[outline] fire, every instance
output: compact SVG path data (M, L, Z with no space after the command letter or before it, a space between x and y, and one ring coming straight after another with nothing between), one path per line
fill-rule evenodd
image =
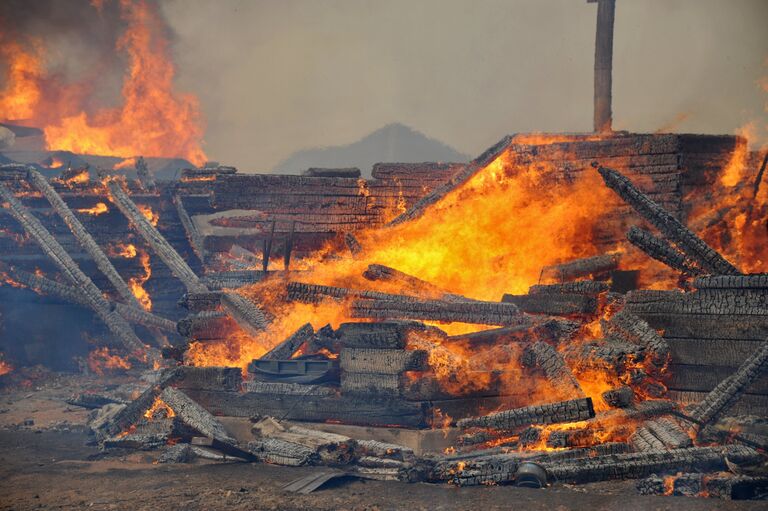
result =
M172 408L166 403L158 396L155 399L151 407L145 411L143 415L145 418L151 421L159 414L166 418L172 418L176 415Z
M130 168L134 168L136 164L136 158L127 158L115 164L112 168L114 170L118 170Z
M14 369L12 365L0 356L0 376L10 373Z
M146 219L150 222L153 227L156 227L159 221L159 216L150 206L146 205L138 204L137 206Z
M173 82L175 73L165 33L166 28L155 4L142 0L119 0L120 17L127 27L116 43L116 51L126 57L128 65L122 84L122 104L112 108L88 108L96 77L89 77L77 83L67 83L62 77L50 75L46 69L46 48L42 40L30 38L25 44L0 37L0 59L7 68L7 84L0 92L0 112L4 120L23 120L27 123L43 127L47 147L51 150L66 150L83 154L113 155L128 158L139 154L160 157L182 157L197 165L203 164L206 158L200 144L203 130L198 101L193 95L176 92Z
M90 177L89 172L87 168L75 171L70 175L62 176L59 180L64 183L67 187L71 188L77 186L81 186L90 183Z
M140 260L144 271L144 275L131 278L128 283L133 294L145 310L150 311L152 308L152 301L150 296L143 286L150 277L152 273L149 254L145 251L140 251ZM136 248L131 245L130 246L135 252Z
M57 157L51 157L51 159L50 163L46 166L51 169L57 169L61 168L65 165L64 161Z
M133 244L119 244L109 248L109 255L113 257L133 258L137 256L138 252L137 247Z
M131 368L131 364L125 359L117 355L110 353L109 349L105 347L101 347L95 349L89 353L87 363L90 370L99 375L104 375L105 371L126 370Z
M77 212L95 216L98 216L102 214L106 213L110 210L104 202L99 202L91 208L76 209Z

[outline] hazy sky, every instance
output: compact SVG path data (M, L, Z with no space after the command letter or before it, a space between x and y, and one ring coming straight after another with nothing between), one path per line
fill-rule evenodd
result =
M206 150L211 158L250 171L267 171L298 148L346 144L390 122L402 122L467 154L476 155L508 133L534 131L590 131L592 126L592 83L596 5L582 0L181 0L167 0L162 6L175 33L179 87L199 95L207 121ZM757 80L768 75L768 0L617 0L614 48L614 128L646 132L674 124L673 131L731 133L753 118L764 128L768 123L764 109L768 94L760 90Z

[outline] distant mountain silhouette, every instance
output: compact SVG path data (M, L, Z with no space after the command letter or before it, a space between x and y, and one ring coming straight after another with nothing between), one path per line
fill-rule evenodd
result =
M447 145L399 123L393 123L376 130L358 141L347 145L300 150L291 155L276 166L272 171L278 173L299 173L311 167L341 168L346 167L358 167L364 177L370 177L372 165L379 162L394 162L413 163L434 161L435 162L467 162L470 158Z

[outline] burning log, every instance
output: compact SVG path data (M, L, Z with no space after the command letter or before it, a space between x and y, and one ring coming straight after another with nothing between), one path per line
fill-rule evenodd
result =
M607 186L613 190L639 214L672 241L685 254L693 260L705 271L712 274L725 275L741 275L740 271L709 246L700 238L681 223L673 216L635 187L626 177L611 169L601 166L598 170Z
M255 336L259 334L267 328L269 322L263 311L252 302L243 296L235 292L223 292L221 300L221 304L223 308L241 328L249 334Z
M211 311L207 311L191 316L186 317L177 323L177 330L179 334L186 338L194 340L208 340L223 339L236 328L236 324L224 313Z
M421 296L425 294L448 301L471 301L461 296L452 294L428 282L390 267L378 264L372 264L367 267L362 276L371 281L384 281L398 284L405 287L409 292Z
M473 301L471 302L447 302L434 300L428 301L414 301L374 299L375 300L356 300L351 303L351 316L356 318L424 320L446 322L457 322L504 326L530 324L530 320L528 316L521 313L516 305L508 303Z
M666 478L653 475L638 482L636 486L639 494L646 495L702 496L727 500L751 500L768 491L768 478L729 474L680 473ZM669 480L672 479L670 488Z
M584 280L579 281L565 282L560 284L538 285L534 285L529 288L529 295L548 294L573 294L596 295L609 291L610 287L609 283L605 281Z
M347 248L349 250L353 257L358 255L363 250L362 246L357 239L352 233L344 233L344 241Z
M768 289L768 274L754 274L750 275L719 275L703 276L697 277L694 281L694 287L701 290L706 289Z
M259 262L259 258L252 252L234 243L230 248L229 253L232 257L241 259L245 260L248 264L254 265Z
M607 369L618 375L625 371L627 363L637 358L642 353L642 348L632 343L595 341L580 345L570 346L564 353L565 359L575 370L588 369Z
M289 282L287 286L288 296L288 300L314 304L319 303L326 298L330 298L341 300L348 298L355 298L408 301L417 301L418 297L398 294L393 294L367 290L358 290L298 282Z
M220 290L235 289L249 285L261 281L265 275L262 271L256 270L239 270L235 271L215 272L206 274L200 281L207 287L212 290Z
M501 301L505 303L512 303L516 305L523 311L527 313L538 314L544 314L556 316L583 315L595 314L597 307L597 301L594 297L583 294L567 293L555 294L557 293L540 293L538 294L518 295L504 294Z
M523 364L529 367L537 369L541 371L549 382L562 397L584 397L585 395L578 382L575 378L562 357L553 347L546 343L542 342L535 342L525 348L522 360Z
M601 275L618 268L621 256L620 252L612 254L604 254L596 256L579 259L555 265L543 267L540 278L558 280L561 282L571 281L581 277Z
M0 185L0 197L6 202L11 213L43 250L69 279L72 283L78 287L86 300L88 300L89 306L118 338L129 351L141 354L146 354L151 360L159 360L159 354L154 350L150 349L141 342L124 318L111 309L110 305L99 289L87 275L83 272L72 258L36 217L31 214L14 196L4 185Z
M690 437L677 422L670 418L666 417L656 419L645 422L641 428L647 429L659 439L664 444L665 448L674 449L692 446L692 441Z
M741 446L727 446L723 447L694 447L690 448L620 454L582 459L572 463L542 463L549 477L561 482L575 484L618 479L638 479L654 474L684 471L709 471L726 469L729 462L737 465L757 463L761 457L755 450Z
M424 371L428 369L428 351L422 350L370 349L345 348L340 352L340 366L343 371L357 373L400 374L407 371Z
M624 340L644 347L652 362L657 367L662 368L668 363L670 356L670 349L668 343L653 329L644 321L640 318L629 312L623 310L613 315L608 321L601 321L601 326L608 334L612 334Z
M107 184L112 201L128 219L153 250L163 261L177 278L182 281L189 291L196 292L206 291L205 287L199 281L197 276L184 260L142 213L122 188L119 182L110 180Z
M691 413L691 417L701 424L706 424L715 420L730 408L739 398L744 391L765 371L768 360L768 339L757 349L753 355L746 359L737 371L717 385Z
M632 244L644 252L650 257L686 275L698 275L704 272L700 269L681 252L676 249L665 240L656 236L649 232L633 225L627 233L626 237Z
M311 339L314 335L314 329L310 323L306 323L290 336L261 357L262 360L285 360L290 358L299 348L303 344Z
M591 398L587 397L573 400L507 410L480 417L468 418L459 420L457 424L460 428L465 429L473 427L490 428L498 430L509 431L532 425L543 425L564 422L574 422L589 419L595 417Z
M240 368L234 367L217 367L209 366L205 367L187 366L180 366L167 370L173 373L174 385L175 388L185 390L206 390L239 391L242 383L242 374Z
M24 285L37 292L57 297L65 301L85 307L90 307L90 303L79 289L59 282L0 263L0 271L7 272L14 281ZM110 307L129 322L156 329L166 332L176 332L176 325L173 321L160 317L141 308L117 302L110 302Z
M179 305L185 308L191 312L196 312L211 311L219 309L221 305L221 298L223 294L221 291L206 291L204 292L187 292L179 302Z
M202 239L197 228L192 221L184 205L182 196L177 195L173 195L173 202L182 225L189 241L190 245L200 261L205 263L206 254L203 237Z
M107 278L126 303L138 307L142 307L127 284L118 273L109 259L61 197L41 174L35 170L30 169L28 179L32 184L48 201L54 210L62 219L82 247L93 259L97 267Z
M404 350L407 344L409 336L413 333L427 331L434 332L438 329L431 329L422 323L411 321L386 321L373 323L342 323L336 333L344 349L352 348L371 349L389 349Z
M375 440L358 440L357 443L362 452L369 456L373 456L379 458L384 458L402 461L412 461L414 457L413 449L397 444L382 442Z
M605 403L613 408L626 408L632 405L634 398L634 392L630 386L623 386L606 391L600 395Z
M274 439L301 445L312 450L312 457L316 458L325 463L336 464L346 464L350 462L354 454L356 442L350 438L342 435L310 429L280 422L271 417L266 417L252 425L252 432L262 439Z

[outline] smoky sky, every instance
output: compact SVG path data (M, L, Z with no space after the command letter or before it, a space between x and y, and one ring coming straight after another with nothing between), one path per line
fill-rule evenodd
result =
M163 10L176 35L180 86L199 95L208 124L205 147L210 157L252 171L266 171L297 149L350 143L389 122L402 122L465 153L476 155L507 133L535 131L578 132L592 129L593 66L596 6L583 0L326 0L237 1L171 0L163 2ZM614 51L614 128L646 133L664 128L683 132L732 133L751 118L766 126L764 104L768 99L756 82L768 73L767 1L756 0L617 0Z

